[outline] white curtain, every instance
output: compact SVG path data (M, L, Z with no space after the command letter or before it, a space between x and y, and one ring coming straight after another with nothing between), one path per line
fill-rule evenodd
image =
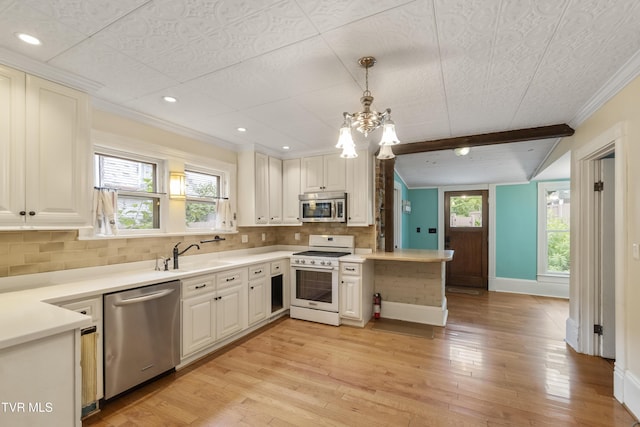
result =
M92 211L94 223L94 235L117 235L118 233L116 216L117 210L117 191L110 189L95 188L93 194L93 209Z
M217 203L216 229L219 230L229 231L233 229L233 217L231 211L231 204L229 200L224 199L220 199Z

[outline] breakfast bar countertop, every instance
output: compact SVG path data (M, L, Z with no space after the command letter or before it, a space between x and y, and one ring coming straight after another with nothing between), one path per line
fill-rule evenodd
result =
M400 261L423 262L436 262L451 261L453 258L454 250L439 250L417 249L397 249L392 252L379 251L360 255L363 258L375 260L390 261Z

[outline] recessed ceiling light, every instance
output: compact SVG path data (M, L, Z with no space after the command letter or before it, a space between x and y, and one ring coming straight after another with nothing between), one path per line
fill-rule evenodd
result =
M290 146L282 146L282 149L285 150L290 150Z
M26 43L33 45L41 45L41 41L37 38L34 36L24 33L16 33L16 36L21 40Z
M172 96L165 96L164 95L163 100L169 103L176 103L178 99Z
M239 132L246 132L247 130L246 128L242 127L238 127L237 130Z

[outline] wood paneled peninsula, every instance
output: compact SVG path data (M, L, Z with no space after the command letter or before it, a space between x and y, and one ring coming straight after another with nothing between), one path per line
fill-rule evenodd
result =
M398 249L392 252L376 252L360 255L364 258L374 260L374 292L380 293L382 298L381 317L440 326L445 326L448 315L447 304L445 294L445 263L453 259L454 251L446 250Z

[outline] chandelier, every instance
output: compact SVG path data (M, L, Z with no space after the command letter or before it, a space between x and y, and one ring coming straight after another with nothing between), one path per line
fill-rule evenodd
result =
M363 110L355 113L343 112L344 122L340 129L339 138L336 148L342 149L341 157L346 158L353 158L357 157L351 129L354 127L366 137L372 132L382 126L383 128L382 136L379 145L381 146L377 158L382 159L390 159L395 157L392 151L391 146L399 143L395 130L395 124L391 119L391 110L389 107L381 113L370 109L374 99L368 87L368 70L376 64L376 59L370 55L359 59L358 62L361 67L365 68L365 90L360 100Z

